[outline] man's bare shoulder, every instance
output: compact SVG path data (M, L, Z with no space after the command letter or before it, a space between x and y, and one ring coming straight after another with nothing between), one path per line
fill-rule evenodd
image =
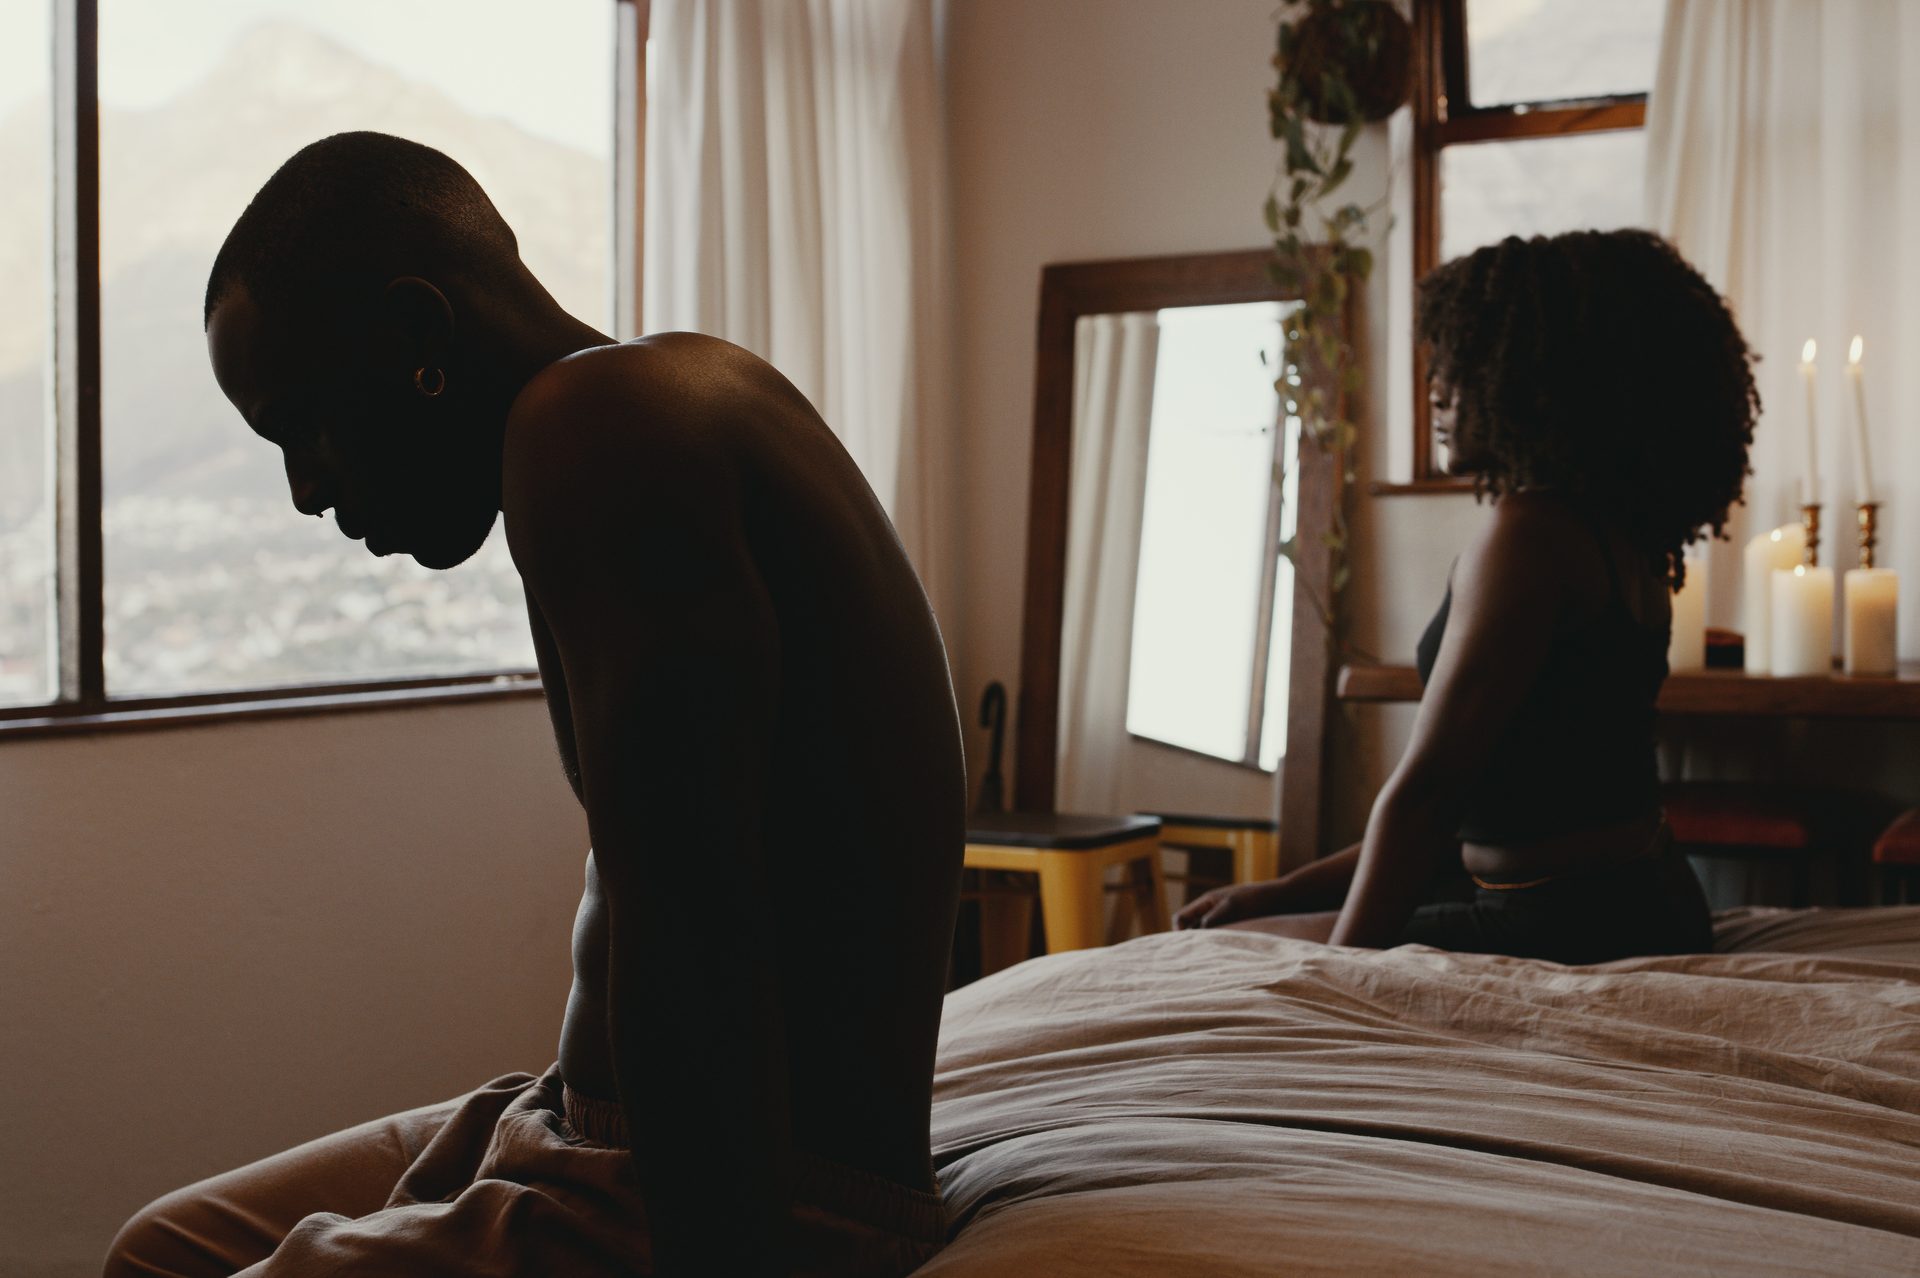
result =
M752 384L762 361L730 343L697 334L673 333L577 352L546 367L527 384L510 410L504 443L502 500L511 544L528 545L557 524L620 519L631 527L637 522L683 520L694 510L712 514L727 509L734 474L726 425L738 407L739 387Z
M535 375L515 400L508 418L509 446L519 436L557 431L566 436L598 434L647 437L693 428L713 418L760 381L768 366L744 349L720 339L693 333L667 333L609 346L589 348L557 360Z

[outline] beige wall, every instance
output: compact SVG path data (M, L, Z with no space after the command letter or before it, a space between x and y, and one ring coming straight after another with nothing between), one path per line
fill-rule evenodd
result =
M1040 267L1049 262L1242 248L1264 242L1259 210L1279 156L1266 133L1265 96L1270 77L1275 6L1268 0L958 0L949 9L948 48L954 230L958 269L957 356L961 445L962 565L970 609L954 641L963 704L989 678L1017 681L1034 349ZM1354 642L1384 656L1405 658L1442 590L1447 567L1476 518L1471 500L1455 497L1362 498L1355 511L1356 573L1352 596ZM1407 729L1407 712L1363 710L1335 740L1334 807L1349 833ZM1382 424L1384 360L1372 359L1375 387L1362 409L1368 456L1361 459L1363 485L1397 425ZM1364 138L1352 188L1362 200L1384 189L1387 147L1383 127ZM1369 300L1369 350L1385 344L1384 267Z
M158 1193L346 1125L455 1094L507 1070L541 1070L551 1062L568 982L568 935L586 843L583 820L559 770L540 702L516 701L0 743L0 1067L10 1098L0 1109L0 1273L16 1278L92 1275L118 1222Z

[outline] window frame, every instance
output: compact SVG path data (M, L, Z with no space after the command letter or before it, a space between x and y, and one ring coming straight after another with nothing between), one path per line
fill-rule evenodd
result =
M1512 141L1644 128L1647 96L1643 93L1479 106L1471 102L1466 25L1466 0L1413 0L1414 62L1412 172L1412 279L1416 284L1440 263L1440 151L1449 146ZM1412 479L1407 483L1375 485L1375 493L1472 491L1472 478L1450 475L1436 465L1428 399L1425 351L1416 339L1412 345ZM1407 299L1408 322L1412 324L1412 298Z
M49 361L53 472L53 697L46 701L0 707L0 737L174 726L189 723L537 695L543 692L537 671L522 667L442 675L332 680L294 685L246 686L180 695L114 696L106 689L102 515L101 324L98 54L99 0L52 0L50 115L51 144L52 296ZM646 95L645 54L650 0L608 0L614 22L613 191L613 311L617 331L637 331L640 288Z

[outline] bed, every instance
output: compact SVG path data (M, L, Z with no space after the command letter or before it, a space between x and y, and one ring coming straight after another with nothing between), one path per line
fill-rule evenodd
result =
M949 996L936 1077L933 1141L955 1238L921 1273L929 1278L988 1275L1543 1274L1920 1274L1920 907L1875 910L1737 911L1718 920L1719 954L1625 961L1586 969L1409 947L1375 954L1232 931L1173 933L1030 961Z

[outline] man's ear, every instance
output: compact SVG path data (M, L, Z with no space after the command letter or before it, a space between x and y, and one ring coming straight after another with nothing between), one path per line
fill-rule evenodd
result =
M417 276L397 277L386 286L380 301L376 336L382 355L409 374L420 367L444 368L453 337L454 317L450 302L435 285Z

